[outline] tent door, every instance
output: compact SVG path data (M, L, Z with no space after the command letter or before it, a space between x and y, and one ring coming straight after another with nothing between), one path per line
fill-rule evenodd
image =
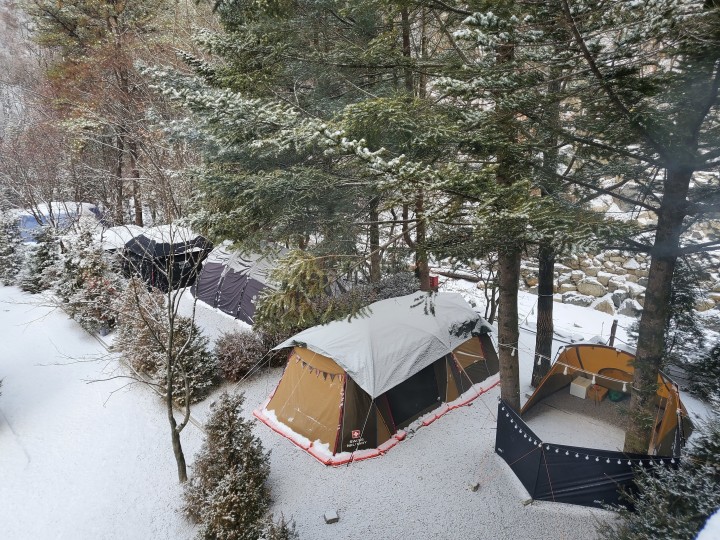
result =
M427 367L391 389L386 394L392 415L397 428L403 428L427 412L439 406L441 399L434 363Z

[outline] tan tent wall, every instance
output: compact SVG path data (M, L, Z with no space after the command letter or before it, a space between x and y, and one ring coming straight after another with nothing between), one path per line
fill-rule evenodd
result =
M602 345L575 345L564 348L549 372L522 408L521 415L544 398L570 384L575 377L580 376L591 378L595 375L597 385L620 391L629 391L634 370L633 363L635 357L630 353ZM648 453L653 454L661 452L669 453L673 444L678 423L678 409L682 411L681 417L686 417L687 413L681 402L674 384L661 373L658 377L657 403L658 411L655 430ZM625 390L622 389L626 381Z
M303 348L296 347L290 352L287 366L275 392L265 408L274 412L278 420L311 441L319 440L330 445L330 452L335 452L338 429L339 427L345 377L344 371L333 360Z

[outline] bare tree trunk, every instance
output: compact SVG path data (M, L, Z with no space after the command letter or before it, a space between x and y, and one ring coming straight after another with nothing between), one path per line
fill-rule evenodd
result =
M417 221L415 244L416 272L420 282L420 291L431 291L430 280L430 272L428 260L428 254L426 248L426 225L424 217L424 197L422 191L419 191L416 198L415 213Z
M123 207L124 203L123 182L123 167L124 141L122 136L118 134L116 137L116 156L115 179L115 200L113 212L114 218L114 226L124 225L124 212Z
M520 274L521 250L511 237L498 251L499 310L498 315L499 368L501 380L501 397L510 407L519 412L520 407L519 359L518 298ZM516 173L511 152L503 149L498 152L497 161L496 183L502 186L512 186ZM498 125L512 141L516 137L511 113L504 112L499 116ZM497 64L509 63L514 57L514 44L498 46Z
M186 482L188 478L187 473L187 467L185 458L181 443L180 433L177 429L177 423L173 414L173 410L172 397L169 395L166 401L167 405L168 419L170 423L172 446L177 468L178 478L181 483Z
M405 89L412 97L414 93L413 75L412 70L409 64L411 56L411 51L410 36L411 32L408 7L404 7L401 11L402 48L402 54L407 60L408 64L405 68L404 72L405 78Z
M549 371L550 367L550 359L552 352L552 344L554 331L553 318L554 266L555 260L555 252L552 246L544 240L540 245L539 251L538 294L537 329L535 348L535 357L532 376L532 386L536 387Z
M516 411L520 411L520 397L518 349L519 336L518 323L518 297L521 253L519 249L510 248L500 252L498 258L499 290L498 332L500 373L501 383L501 398Z
M142 202L140 188L140 172L137 165L138 159L138 151L136 142L130 141L128 144L128 152L130 163L132 182L134 206L134 224L143 227Z
M668 170L664 185L664 191L662 201L658 214L658 221L654 245L651 251L651 261L643 311L640 321L630 406L630 426L626 433L624 450L628 452L647 453L654 429L654 410L658 375L664 355L666 325L668 320L671 297L672 281L682 230L682 223L687 211L687 197L692 171L686 170Z
M537 387L550 369L550 360L554 330L553 318L554 266L556 255L555 246L552 246L549 239L545 238L540 241L538 257L539 261L538 284L537 330L535 348L535 355L531 383L533 387ZM548 107L547 113L551 127L545 141L546 149L543 153L543 164L547 173L542 185L541 196L549 196L557 191L557 181L554 176L559 162L558 138L557 133L560 127L560 111L559 102L553 101ZM551 70L551 79L547 86L548 96L557 96L561 90L560 75L559 70Z
M370 202L369 218L370 220L369 232L370 262L370 282L375 283L379 282L381 278L381 261L380 242L379 219L378 205L379 201L379 197L373 197Z

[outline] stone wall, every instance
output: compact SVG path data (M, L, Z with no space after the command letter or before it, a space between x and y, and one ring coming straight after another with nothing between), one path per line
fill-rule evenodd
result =
M650 260L649 256L613 250L593 255L571 256L555 265L555 274L554 301L591 308L613 315L618 314L632 316L637 316L641 313L645 297L645 290L648 280ZM695 305L698 311L720 308L720 282L716 275L713 282L709 284L707 294ZM525 262L522 266L521 273L525 289L537 295L538 267L536 263ZM714 259L715 269L720 261ZM713 264L713 258L708 263Z

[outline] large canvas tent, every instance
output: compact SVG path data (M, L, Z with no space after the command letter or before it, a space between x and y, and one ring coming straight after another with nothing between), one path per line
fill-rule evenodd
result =
M280 253L250 254L234 251L223 245L216 248L210 253L196 282L191 289L192 294L199 300L249 324L253 325L257 296L269 283L269 274Z
M125 268L131 274L137 274L150 285L164 291L187 286L194 283L203 261L212 249L212 242L186 228L173 225L164 225L149 228L127 241L124 248Z
M550 370L518 414L502 401L499 405L496 438L496 451L508 464L521 481L533 499L600 507L604 504L618 504L622 490L633 490L635 472L638 467L675 466L684 442L692 428L677 387L667 376L661 373L658 377L655 426L647 454L631 454L623 452L565 445L560 441L544 441L524 421L522 415L552 394L568 387L577 375L592 380L594 384L618 392L628 392L632 380L634 356L631 352L600 344L576 344L562 349ZM577 422L571 416L566 422Z
M428 297L426 292L375 302L361 316L308 329L278 345L276 349L291 347L287 367L274 393L262 407L254 412L255 416L327 465L337 465L380 455L405 437L403 429L419 418L427 425L449 410L465 404L496 384L498 367L498 359L488 334L490 327L457 293L439 293ZM479 385L486 380L486 388Z

